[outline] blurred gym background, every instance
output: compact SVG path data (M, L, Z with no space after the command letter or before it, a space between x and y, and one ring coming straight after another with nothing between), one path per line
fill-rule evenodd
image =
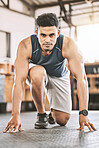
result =
M12 108L12 98L11 100L12 93L12 89L14 81L14 63L16 56L17 48L20 41L29 36L35 33L35 20L39 14L45 13L52 12L56 14L59 20L61 33L72 38L77 44L82 53L84 58L85 68L87 74L89 91L89 110L99 110L99 36L99 0L0 0L0 113L11 112ZM30 88L26 85L25 87L23 100L22 101L21 111L35 111L36 109L34 104L32 100L32 97L30 92ZM76 81L71 73L70 80L71 78L72 101L72 106L73 110L78 110L78 100L76 86ZM45 106L46 110L49 110L49 103L46 97L46 104Z

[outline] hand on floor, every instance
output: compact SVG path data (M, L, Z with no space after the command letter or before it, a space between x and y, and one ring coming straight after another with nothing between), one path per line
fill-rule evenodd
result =
M80 130L84 131L84 127L87 126L90 131L94 131L92 130L96 131L96 129L93 124L89 122L88 117L83 115L79 115L79 120L80 128L76 129L79 130Z
M3 132L6 133L10 133L10 132L14 133L20 131L24 131L24 129L21 129L21 125L20 116L19 115L15 115L13 116L12 116L5 129Z

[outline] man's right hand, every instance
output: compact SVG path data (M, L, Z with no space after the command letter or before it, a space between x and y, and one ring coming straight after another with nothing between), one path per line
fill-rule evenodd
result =
M21 125L20 116L18 115L13 115L7 125L4 131L2 132L7 133L13 132L14 133L18 131L24 131L24 129L21 129Z

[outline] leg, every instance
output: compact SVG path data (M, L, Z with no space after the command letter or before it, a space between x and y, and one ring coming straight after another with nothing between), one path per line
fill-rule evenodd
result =
M57 78L49 77L49 81L48 85L49 83L48 89L50 104L52 111L52 115L56 122L61 125L66 125L66 124L68 121L70 117L71 109L72 105L71 102L71 93L70 84L69 73L68 73L63 77Z
M57 123L58 124L61 126L65 126L67 123L70 117L70 114L68 113L63 112L56 110L52 109L52 113L53 117Z
M35 124L35 128L39 129L44 128L46 128L48 124L47 120L47 116L45 112L45 107L46 91L45 87L46 83L46 78L47 78L45 69L41 66L34 66L36 67L32 67L29 72L29 75L31 82L32 85L31 90L35 105L37 109L38 115L37 113L38 118L37 116L38 119L36 123Z
M31 82L32 85L31 90L33 96L34 102L36 106L38 113L44 113L45 111L44 102L45 104L46 93L45 89L46 77L46 73L45 69L41 66L34 66L36 67L32 67L29 72L29 75Z

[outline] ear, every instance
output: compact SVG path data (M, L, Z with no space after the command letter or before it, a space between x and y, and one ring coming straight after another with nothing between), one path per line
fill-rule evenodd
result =
M36 28L35 32L38 38L38 30Z
M59 37L60 33L60 29L58 30L57 39Z

